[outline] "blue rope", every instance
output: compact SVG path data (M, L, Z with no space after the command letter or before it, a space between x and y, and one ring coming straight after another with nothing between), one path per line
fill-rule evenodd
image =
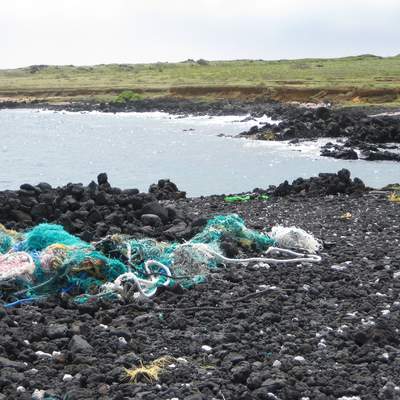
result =
M13 303L8 303L3 305L4 308L11 308L20 304L24 304L33 301L34 301L38 298L24 298L26 299L22 299L12 302Z

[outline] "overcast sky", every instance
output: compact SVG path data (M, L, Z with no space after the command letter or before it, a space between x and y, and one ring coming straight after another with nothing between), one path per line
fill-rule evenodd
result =
M314 57L331 57L371 53L384 56L400 54L400 0L69 0L0 0L0 68L20 67L35 64L69 64L84 65L104 63L127 63L169 61L180 61L190 58L203 58L212 60L249 58L258 59L272 59Z

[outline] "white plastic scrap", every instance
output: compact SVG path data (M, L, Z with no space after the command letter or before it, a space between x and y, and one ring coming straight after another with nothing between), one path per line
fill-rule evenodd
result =
M43 400L45 396L45 390L43 390L35 389L32 395L32 399L35 400Z
M337 399L340 400L360 400L362 399L358 396L353 396L349 397L347 396L343 396Z
M52 355L48 353L41 351L37 351L34 353L38 356L36 357L43 358L52 358Z
M270 235L270 237L276 241L279 246L286 248L301 249L313 254L317 253L322 247L321 243L312 235L308 233L302 229L294 226L290 227L284 227L279 225L272 228Z

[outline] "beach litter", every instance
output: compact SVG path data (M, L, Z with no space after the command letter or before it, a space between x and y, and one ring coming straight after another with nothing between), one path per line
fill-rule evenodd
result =
M255 263L284 264L307 262L318 262L322 259L316 254L321 248L320 242L304 230L294 227L274 227L269 235L247 228L240 216L234 215L217 216L209 220L204 229L187 242L161 242L148 238L135 238L120 234L108 236L97 242L88 243L65 231L61 225L41 224L22 234L1 230L3 247L0 256L0 298L4 307L12 307L54 295L69 296L78 304L103 298L130 300L139 296L152 297L164 288L174 290L188 289L198 284L205 282L211 271L223 265ZM223 254L221 243L226 239L234 241L244 249L250 249L258 256L247 258L228 258Z
M388 200L394 203L400 203L400 191L396 192L393 192L388 195Z
M268 200L271 198L267 195L261 194L262 195L250 194L246 194L244 195L234 195L226 196L224 197L224 201L230 203L234 203L247 202L252 200L256 200L263 201Z
M166 367L172 363L176 359L170 356L165 356L157 359L145 365L141 362L139 367L134 368L130 369L124 369L131 383L137 383L138 379L142 377L149 383L153 383L159 379L160 375Z

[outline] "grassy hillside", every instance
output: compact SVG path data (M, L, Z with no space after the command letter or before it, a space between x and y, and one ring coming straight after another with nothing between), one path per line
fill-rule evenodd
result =
M245 60L241 61L199 62L190 61L179 63L131 64L84 66L38 66L9 70L0 70L0 99L43 99L51 101L92 99L101 100L110 100L123 90L132 90L147 96L158 96L162 95L203 98L242 98L271 97L284 100L296 100L303 101L325 99L341 102L366 103L376 102L395 103L400 101L400 56L386 58L367 55L335 59L311 59L268 61Z

